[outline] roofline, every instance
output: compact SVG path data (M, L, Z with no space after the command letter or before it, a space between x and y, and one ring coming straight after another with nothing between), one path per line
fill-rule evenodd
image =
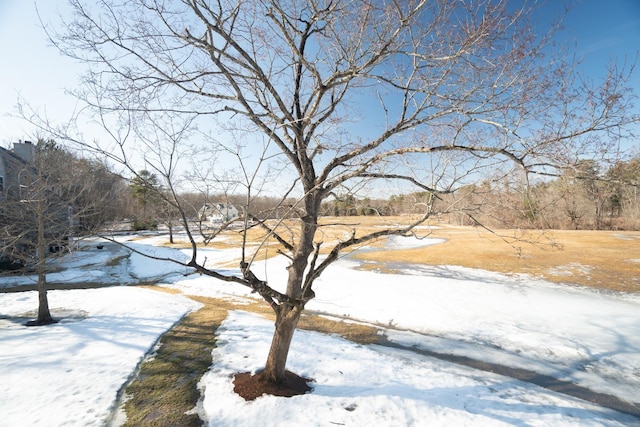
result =
M0 147L0 152L3 152L17 160L26 166L30 166L34 167L32 163L25 160L24 159L13 152L3 147Z

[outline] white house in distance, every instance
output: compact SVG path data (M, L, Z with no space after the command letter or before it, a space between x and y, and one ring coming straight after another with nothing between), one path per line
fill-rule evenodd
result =
M199 214L202 221L209 221L212 223L217 224L227 222L239 217L239 212L231 203L213 203L209 204L206 204L200 209Z

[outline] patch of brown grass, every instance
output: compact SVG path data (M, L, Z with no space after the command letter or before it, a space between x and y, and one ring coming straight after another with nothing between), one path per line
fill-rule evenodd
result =
M497 230L490 232L481 228L471 227L439 226L430 228L422 227L417 230L418 234L445 239L445 243L425 247L394 250L390 249L356 254L357 258L379 264L370 266L382 270L395 262L403 262L433 265L455 265L505 273L524 273L558 283L567 283L617 291L640 292L640 232L604 231L574 231L558 230L532 231ZM354 231L357 237L385 227L396 227L409 224L414 218L408 216L386 217L325 217L321 218L316 242L323 242L323 252L328 251L336 241L348 239ZM253 227L248 232L248 242L254 247L266 241L256 258L260 260L275 256L282 247L260 227ZM242 235L236 230L227 230L221 233L222 240L212 242L209 247L220 248L238 248L242 241ZM298 220L272 221L268 225L276 228L285 237L295 241L299 224ZM367 246L382 247L384 239L377 242L368 242ZM224 266L237 266L239 258Z
M338 335L348 340L361 344L373 344L378 342L378 335L379 329L369 325L330 319L325 317L313 314L303 313L298 324L299 329Z
M379 229L384 226L396 226L407 224L411 218L402 216L394 217L363 217L320 217L318 233L316 237L316 243L321 242L325 245L321 247L326 251L331 247L330 243L348 238L355 232L357 237ZM250 252L255 248L261 247L256 258L260 260L267 259L276 255L284 248L273 236L269 236L266 230L258 225L247 230L247 246ZM215 239L214 238L206 247L218 249L233 249L241 246L243 240L242 231L235 229L223 230ZM299 235L300 220L296 219L286 220L267 220L268 226L289 242L295 242ZM180 240L177 236L173 244L166 243L167 246L182 249L191 247L191 243L186 240ZM205 247L198 239L198 247Z
M399 261L430 265L455 265L506 273L525 273L557 283L568 283L615 291L640 292L640 232L596 231L530 231L523 233L506 230L498 230L494 233L479 228L446 226L432 229L428 237L446 239L445 243L417 248L369 252L355 255L359 259L383 263Z
M209 298L191 297L205 305L199 310L191 313L162 337L160 346L155 356L142 364L136 379L126 389L126 393L129 397L124 406L127 418L125 426L151 425L156 426L201 426L201 421L197 414L184 414L194 407L200 396L197 384L202 375L208 370L212 363L211 352L215 344L215 331L227 315L228 304L222 301Z

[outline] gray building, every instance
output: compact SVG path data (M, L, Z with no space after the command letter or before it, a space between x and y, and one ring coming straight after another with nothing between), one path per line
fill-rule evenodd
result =
M4 148L0 147L0 201L15 200L20 197L20 186L30 183L36 175L36 171L33 164L35 156L35 145L28 141L15 143L12 151Z

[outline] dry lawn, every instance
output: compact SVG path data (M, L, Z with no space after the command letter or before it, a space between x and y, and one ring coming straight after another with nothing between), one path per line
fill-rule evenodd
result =
M199 398L200 393L197 387L197 382L212 364L211 351L215 345L215 331L227 315L227 307L221 306L219 301L206 298L191 297L205 304L202 309L191 313L164 335L161 340L161 345L154 356L143 363L137 376L126 388L127 399L124 406L127 418L125 426L201 426L202 423L197 414L189 413Z
M478 227L461 227L441 225L430 227L419 227L417 235L446 239L445 243L413 249L370 251L354 255L360 259L373 262L372 268L381 268L397 261L431 265L455 265L506 273L524 273L559 283L574 284L617 291L640 292L640 232L626 231L572 231L560 230L530 231L498 230L488 231ZM325 253L332 247L332 243L349 238L354 233L358 236L386 227L407 224L412 220L408 217L322 217L317 240ZM257 259L264 259L277 255L282 246L259 227L249 229L247 238L250 251L259 250ZM209 246L217 249L237 247L242 244L242 234L236 230L227 230ZM295 241L297 231L296 222L289 220L281 222L272 221L269 225L290 241ZM383 241L369 242L368 246L382 247ZM237 266L237 260L225 267ZM180 243L173 246L185 246Z
M466 227L440 226L422 232L432 238L446 239L445 243L410 249L377 251L355 255L359 259L386 263L401 260L405 262L432 265L455 265L504 273L524 273L558 283L567 283L617 291L640 292L640 232L614 231L529 231L522 233L506 230L490 232L480 228Z

